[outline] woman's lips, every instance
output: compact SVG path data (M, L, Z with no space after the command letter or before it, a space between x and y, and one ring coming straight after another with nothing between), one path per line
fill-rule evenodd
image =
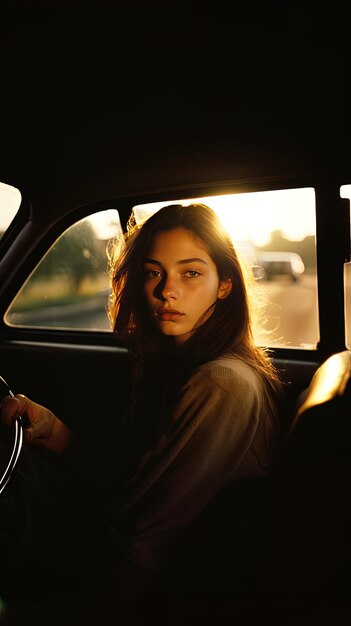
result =
M167 310L163 309L158 311L156 315L158 319L162 320L163 321L174 321L178 319L184 315L184 314L178 311L174 310Z

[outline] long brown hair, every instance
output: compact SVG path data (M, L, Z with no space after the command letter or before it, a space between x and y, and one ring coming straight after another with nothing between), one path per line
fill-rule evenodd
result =
M153 363L172 354L172 362L177 364L177 369L183 363L183 371L188 374L196 366L224 354L231 353L249 364L260 374L271 389L277 391L280 387L279 376L271 360L268 349L256 345L253 336L253 315L258 310L250 300L251 292L250 275L244 267L231 238L223 226L217 214L209 207L203 204L195 203L186 206L180 204L166 205L138 226L132 216L128 224L127 233L110 258L112 291L109 306L110 321L114 331L131 349L141 361ZM216 266L220 281L230 277L232 284L231 292L226 298L217 300L213 307L212 314L195 328L190 338L180 346L176 346L172 338L162 335L157 328L150 314L143 287L144 280L143 263L148 254L151 242L156 232L171 230L177 228L183 228L201 239Z

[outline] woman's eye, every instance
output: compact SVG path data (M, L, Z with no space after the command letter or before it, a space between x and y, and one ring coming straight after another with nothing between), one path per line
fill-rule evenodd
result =
M161 273L159 270L145 270L144 274L146 278L152 278L161 277L162 274Z
M197 278L195 277L200 276L200 272L199 272L195 270L187 270L184 275L187 277L192 278Z

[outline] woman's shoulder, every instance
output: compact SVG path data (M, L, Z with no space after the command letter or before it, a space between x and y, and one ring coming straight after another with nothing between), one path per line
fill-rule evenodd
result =
M203 385L219 385L225 388L229 386L232 388L233 384L245 388L259 391L261 384L258 374L251 365L234 355L227 354L207 362L197 367L190 379L189 383L203 381Z

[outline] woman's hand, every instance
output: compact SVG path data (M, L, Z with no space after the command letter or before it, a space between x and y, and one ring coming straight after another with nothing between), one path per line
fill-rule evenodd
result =
M9 427L13 422L16 416L20 415L25 419L26 425L24 429L24 437L25 441L38 445L52 451L61 452L65 449L72 436L70 429L53 414L50 410L43 406L34 402L22 394L19 394L14 397L7 396L2 400L1 407L0 419L3 424Z

